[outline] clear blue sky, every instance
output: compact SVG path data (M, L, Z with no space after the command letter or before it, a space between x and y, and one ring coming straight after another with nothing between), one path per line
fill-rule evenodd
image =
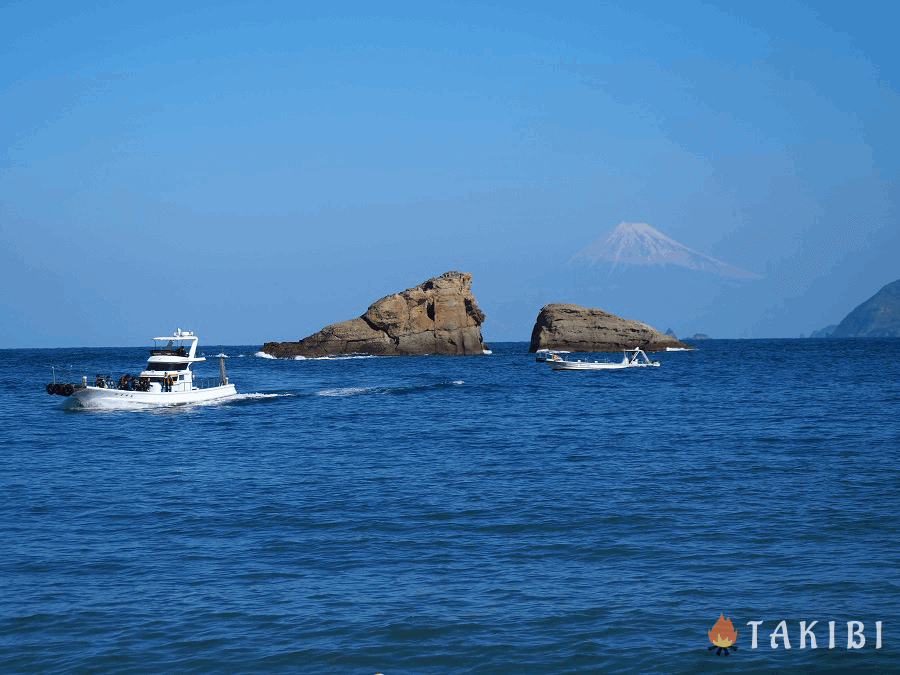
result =
M147 338L178 326L196 331L205 343L244 344L299 339L333 322L359 316L373 300L454 268L474 274L474 292L489 318L483 329L486 340L527 340L541 304L559 299L534 289L533 279L559 266L619 221L645 221L689 247L766 277L750 287L713 289L676 331L702 330L717 337L794 336L834 322L900 274L898 86L897 12L893 3L710 3L668 2L502 3L90 2L12 2L0 7L0 347L145 344ZM606 308L611 298L579 294L583 304ZM661 317L631 316L654 324Z

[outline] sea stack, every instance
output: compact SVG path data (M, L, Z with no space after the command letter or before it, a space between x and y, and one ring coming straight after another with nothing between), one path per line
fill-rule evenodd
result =
M437 354L459 355L482 354L485 349L480 327L485 318L471 291L472 275L451 271L407 290L381 298L360 317L327 326L320 331L297 342L268 342L261 348L264 353L280 358L317 357L358 353L377 355L414 355Z
M542 308L538 316L532 333L530 351L534 352L540 349L562 350L574 352L604 352L635 348L640 348L646 351L661 351L669 347L691 348L688 345L645 324L637 321L621 318L599 309L585 308L573 304L553 303Z

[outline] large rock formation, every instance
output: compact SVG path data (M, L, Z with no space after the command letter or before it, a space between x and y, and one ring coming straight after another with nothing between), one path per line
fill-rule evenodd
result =
M541 309L532 333L530 351L534 352L540 349L552 349L579 352L598 352L617 351L628 348L639 348L649 351L660 351L670 347L686 347L690 346L641 322L621 318L598 309L585 308L571 304L554 303L547 305Z
M470 354L482 354L485 347L480 329L485 317L479 308L471 291L472 275L451 271L397 294L387 296L372 304L361 317L327 326L318 332L297 342L269 342L262 347L263 352L279 358L290 358L295 356L314 357L355 353L379 355Z
M900 279L883 287L880 291L857 307L842 320L829 336L833 338L856 337L900 337Z

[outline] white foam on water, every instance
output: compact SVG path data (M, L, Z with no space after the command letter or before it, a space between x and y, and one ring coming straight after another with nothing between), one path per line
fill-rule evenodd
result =
M77 401L73 398L72 408L80 410L101 411L129 411L152 410L172 407L176 407L177 404L171 404L147 402L141 402L132 400L120 399L101 399L94 401L90 404L86 405ZM177 407L186 407L188 404L181 404Z
M291 357L287 357L282 360L339 360L362 359L381 358L377 356L368 354L350 354L346 355L340 355L316 357L306 357L302 355L296 355ZM278 357L259 351L254 354L255 357L270 359L278 359Z
M483 349L483 354L487 355L491 355L493 353L492 350L487 349Z
M321 357L311 357L307 360L341 360L362 359L379 358L378 356L367 354L352 354L348 355L325 356Z
M464 381L460 380L455 380L457 381L452 381L452 384L457 385L463 385L464 383Z
M227 354L219 352L221 353L214 355L213 359L214 358L229 358L229 356Z

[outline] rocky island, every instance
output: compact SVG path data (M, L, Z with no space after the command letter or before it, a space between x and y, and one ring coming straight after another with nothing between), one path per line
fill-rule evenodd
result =
M646 351L661 351L669 347L691 348L688 345L641 322L621 318L601 310L581 307L573 304L553 303L541 308L532 333L530 351L534 352L540 349L564 350L575 352L606 352L638 347Z
M262 352L280 358L329 356L356 353L379 355L414 355L437 354L461 355L482 354L485 349L480 327L486 317L479 308L471 291L472 275L451 271L417 286L382 298L370 306L364 314L357 318L327 326L320 331L297 342L269 342L262 346Z

